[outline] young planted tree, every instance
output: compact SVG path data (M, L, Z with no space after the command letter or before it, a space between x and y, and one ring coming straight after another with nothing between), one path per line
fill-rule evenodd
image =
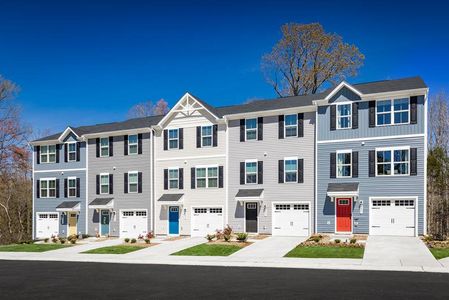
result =
M151 101L142 102L135 105L128 111L128 118L134 118L145 117L149 116L162 115L166 114L169 110L168 104L164 99L160 99L155 104Z
M349 76L355 76L359 67L363 64L364 56L355 45L350 44L343 42L342 37L334 33L327 33L319 23L305 24L289 23L281 26L282 37L273 48L271 53L264 55L262 59L262 70L269 84L271 84L276 92L280 97L293 96L316 93L326 84L335 84Z

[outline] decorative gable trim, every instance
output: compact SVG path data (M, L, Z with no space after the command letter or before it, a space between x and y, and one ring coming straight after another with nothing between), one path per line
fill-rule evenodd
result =
M76 132L75 132L70 126L66 128L63 133L59 136L58 141L62 143L63 143L64 139L71 133L73 133L78 141L79 139L80 141L80 138Z
M326 101L328 101L343 88L345 87L347 88L360 97L364 96L363 95L363 93L362 93L349 84L344 81L342 81L337 87L332 90L332 92L328 94L325 98Z

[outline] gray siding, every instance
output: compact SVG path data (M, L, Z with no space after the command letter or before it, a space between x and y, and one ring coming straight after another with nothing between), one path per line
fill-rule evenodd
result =
M244 207L234 199L239 189L264 188L264 194L263 202L259 211L259 233L271 234L272 230L272 202L277 201L281 202L304 201L309 201L311 214L310 231L314 232L314 221L313 217L314 205L314 182L315 178L314 171L315 112L304 113L304 137L293 137L278 139L278 116L272 116L264 117L263 136L263 141L252 141L240 142L240 120L232 120L229 124L229 180L228 211L229 225L237 232L244 231ZM278 183L278 160L296 156L304 161L304 183ZM264 162L263 184L240 185L240 163L248 159L256 159Z
M64 144L60 144L61 148L59 151L59 163L42 163L38 164L36 163L37 155L36 147L34 147L34 170L37 171L53 170L62 169L71 169L86 168L86 143L81 141L80 148L80 161L76 162L64 162ZM72 140L70 137L68 140Z

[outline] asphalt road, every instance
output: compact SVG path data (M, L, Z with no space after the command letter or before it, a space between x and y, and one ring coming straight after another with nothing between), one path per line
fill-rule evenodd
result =
M92 299L155 299L163 298L180 299L220 299L224 298L243 299L306 299L310 298L333 299L430 299L435 298L448 299L449 274L400 272L352 271L258 268L216 267L149 265L51 262L0 261L0 299L77 299L81 300Z

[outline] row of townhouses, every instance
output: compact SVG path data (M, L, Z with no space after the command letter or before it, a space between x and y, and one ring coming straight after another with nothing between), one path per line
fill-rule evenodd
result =
M426 234L426 125L428 88L420 77L350 85L344 82L322 93L257 101L240 105L214 107L187 92L166 115L132 119L121 122L68 128L63 132L33 141L33 232L35 239L58 235L84 234L105 236L136 237L151 231L158 235L179 235L204 236L229 224L235 232L242 232L290 236L303 236L315 233L329 233L414 236Z

